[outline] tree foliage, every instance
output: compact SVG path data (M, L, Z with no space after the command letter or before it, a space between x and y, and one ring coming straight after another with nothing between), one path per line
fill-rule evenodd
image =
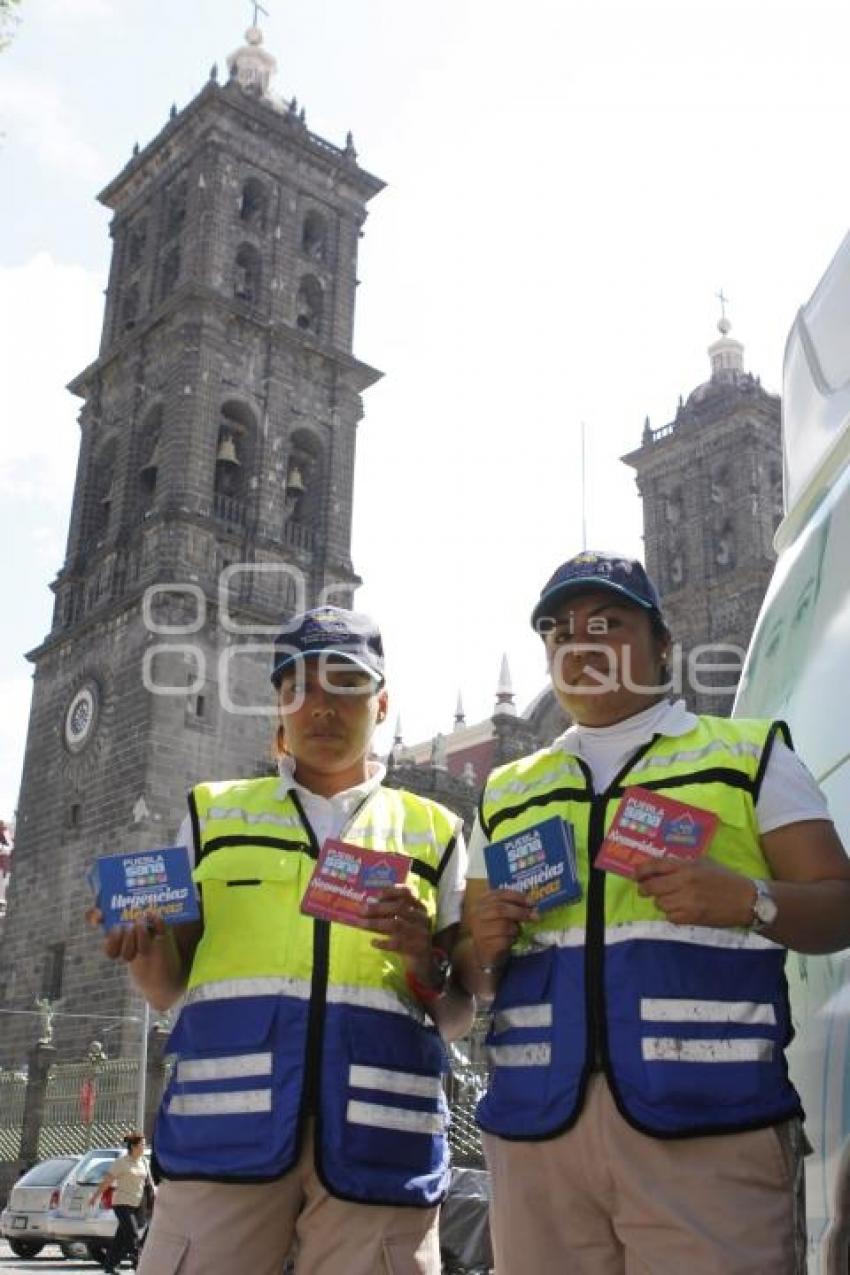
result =
M0 50L6 47L12 38L13 29L18 20L17 11L20 0L0 0Z

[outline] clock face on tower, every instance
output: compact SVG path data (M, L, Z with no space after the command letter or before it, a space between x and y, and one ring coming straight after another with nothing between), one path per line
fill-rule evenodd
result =
M70 751L77 752L83 749L92 737L97 713L98 699L97 689L93 683L87 683L74 694L66 712L64 726L64 735L66 744Z

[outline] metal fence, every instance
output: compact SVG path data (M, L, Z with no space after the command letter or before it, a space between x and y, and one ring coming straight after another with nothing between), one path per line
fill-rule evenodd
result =
M43 1115L38 1142L38 1159L66 1153L81 1153L92 1147L117 1145L135 1125L140 1063L136 1060L110 1059L94 1065L90 1062L53 1064L48 1073Z
M449 1053L451 1068L446 1085L450 1114L449 1139L453 1162L457 1167L474 1168L483 1168L484 1162L480 1131L475 1120L475 1108L486 1090L488 1070L485 1062L476 1060L476 1055L480 1053L479 1041L466 1039L449 1045Z
M0 1161L17 1161L21 1154L21 1135L27 1087L27 1077L25 1073L0 1071Z

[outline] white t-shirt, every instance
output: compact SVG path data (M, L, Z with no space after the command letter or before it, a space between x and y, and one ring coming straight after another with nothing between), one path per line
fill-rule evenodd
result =
M280 783L276 795L281 801L290 790L296 793L318 844L322 845L327 838L337 838L356 809L383 781L387 769L380 763L370 761L368 777L365 782L330 797L325 797L315 793L296 782L294 775L295 762L287 755L280 760ZM438 887L436 931L440 931L460 921L465 881L467 853L459 818L455 845L440 877ZM191 820L188 814L180 826L176 844L188 846L194 862L198 857Z
M147 1164L143 1158L135 1158L127 1154L115 1160L107 1172L115 1181L113 1204L137 1208L143 1199L144 1185L148 1175Z
M556 742L566 751L580 756L591 771L595 791L603 792L630 757L655 734L673 737L684 735L694 728L698 719L687 710L684 700L672 702L664 700L622 722L603 727L570 726ZM800 821L831 818L824 795L803 763L781 740L776 739L773 744L756 805L756 817L761 835ZM470 838L467 876L470 880L486 878L483 850L488 841L477 818Z

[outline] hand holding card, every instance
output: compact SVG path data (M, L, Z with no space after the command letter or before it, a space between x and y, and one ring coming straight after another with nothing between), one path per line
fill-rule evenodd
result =
M301 911L316 918L368 929L371 923L369 916L364 914L363 905L370 899L376 899L388 888L403 885L411 862L404 855L369 850L339 840L329 839L323 845L301 903Z
M699 859L706 849L718 823L718 817L712 812L674 800L662 794L637 787L631 787L624 792L608 832L594 862L595 867L632 879L639 865L661 859L689 862Z
M558 817L553 817L504 840L489 843L484 852L489 882L493 888L509 888L521 892L538 911L573 902L580 898L582 892L577 876L573 827Z
M181 845L132 854L105 856L96 860L89 876L105 930L132 925L150 913L157 914L168 926L198 919L199 909L191 874L191 866L187 848Z

